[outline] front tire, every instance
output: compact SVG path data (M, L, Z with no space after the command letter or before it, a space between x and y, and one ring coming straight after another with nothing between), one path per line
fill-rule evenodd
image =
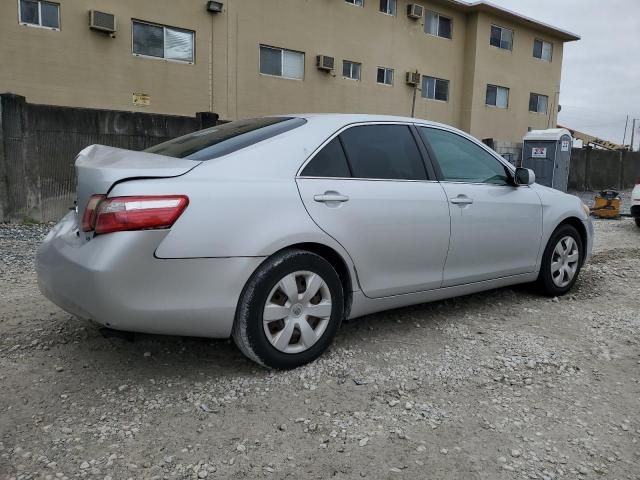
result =
M640 217L638 218L633 219L635 220L636 227L637 225L640 229Z
M537 282L543 294L550 296L561 296L569 292L577 280L584 258L584 246L579 232L571 225L565 224L558 227L551 236L543 255L541 268Z
M267 259L256 271L245 286L238 305L232 336L236 344L246 357L264 366L279 369L292 369L313 361L329 347L341 323L344 313L344 291L338 274L329 262L319 255L301 250L286 250Z

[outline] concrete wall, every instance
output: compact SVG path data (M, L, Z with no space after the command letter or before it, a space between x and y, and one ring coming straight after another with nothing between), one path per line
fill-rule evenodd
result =
M458 126L479 138L493 137L495 141L520 142L528 127L539 128L555 127L556 113L564 41L575 40L571 35L490 6L472 6L446 0L397 0L397 16L382 14L377 0L367 0L363 9L339 0L226 0L223 12L214 16L206 11L206 0L60 0L61 24L58 31L19 24L17 0L0 1L0 87L0 91L9 91L25 96L30 103L182 115L211 110L226 120L287 112L349 112L410 115L413 91L404 81L405 72L419 70L422 74L450 80L449 101L427 100L418 95L415 116ZM193 64L132 55L132 19L136 19L195 31L195 60ZM259 44L305 52L305 80L291 80L259 74ZM453 20L452 40L425 34L425 19L413 20L406 16L407 4L416 2ZM115 38L88 28L88 10L97 9L115 14L119 28ZM484 105L487 83L511 88L509 109L499 109ZM491 23L514 29L513 51L500 50L489 45ZM528 113L529 93L549 95L551 116ZM553 61L549 63L533 58L533 42L538 37L554 43ZM342 78L342 60L362 62L362 80L356 81ZM336 57L336 69L332 74L317 70L314 60L319 53ZM395 69L394 86L376 84L376 70L379 65ZM133 106L132 93L149 94L150 105Z
M633 187L640 177L640 152L616 151L609 151L586 148L584 149L573 149L569 179L569 188L580 190L627 189Z
M73 204L75 194L74 175L74 163L77 153L88 145L100 144L135 150L141 150L166 140L209 126L216 124L217 116L209 114L200 114L195 117L185 117L103 110L37 105L26 103L24 97L2 93L0 97L0 221L29 218L40 221L51 221L59 219Z

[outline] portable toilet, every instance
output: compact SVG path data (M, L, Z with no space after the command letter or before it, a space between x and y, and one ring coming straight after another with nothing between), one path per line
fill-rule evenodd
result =
M565 129L549 129L545 130L531 130L524 138L522 167L532 169L536 176L536 183L543 185L565 192L567 191L572 147L572 137L569 131Z

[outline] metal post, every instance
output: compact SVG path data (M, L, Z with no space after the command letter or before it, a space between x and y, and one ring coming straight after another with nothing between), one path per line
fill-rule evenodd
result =
M631 138L631 142L630 149L632 152L635 151L634 148L635 132L636 126L636 119L634 118L632 122Z
M627 115L626 118L624 133L622 145L625 146L626 136L628 127L629 119L629 115Z
M414 118L415 116L415 110L417 95L418 88L418 84L417 83L414 85L413 94L412 104L411 113L411 117ZM418 74L418 70L416 70L416 74Z

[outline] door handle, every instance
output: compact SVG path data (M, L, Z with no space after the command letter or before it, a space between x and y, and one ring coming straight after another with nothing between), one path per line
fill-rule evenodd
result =
M473 199L461 194L456 197L450 198L450 202L453 204L460 205L468 205L473 204Z
M332 202L346 202L350 200L348 196L337 193L330 192L326 192L325 194L314 195L314 201L323 203Z

